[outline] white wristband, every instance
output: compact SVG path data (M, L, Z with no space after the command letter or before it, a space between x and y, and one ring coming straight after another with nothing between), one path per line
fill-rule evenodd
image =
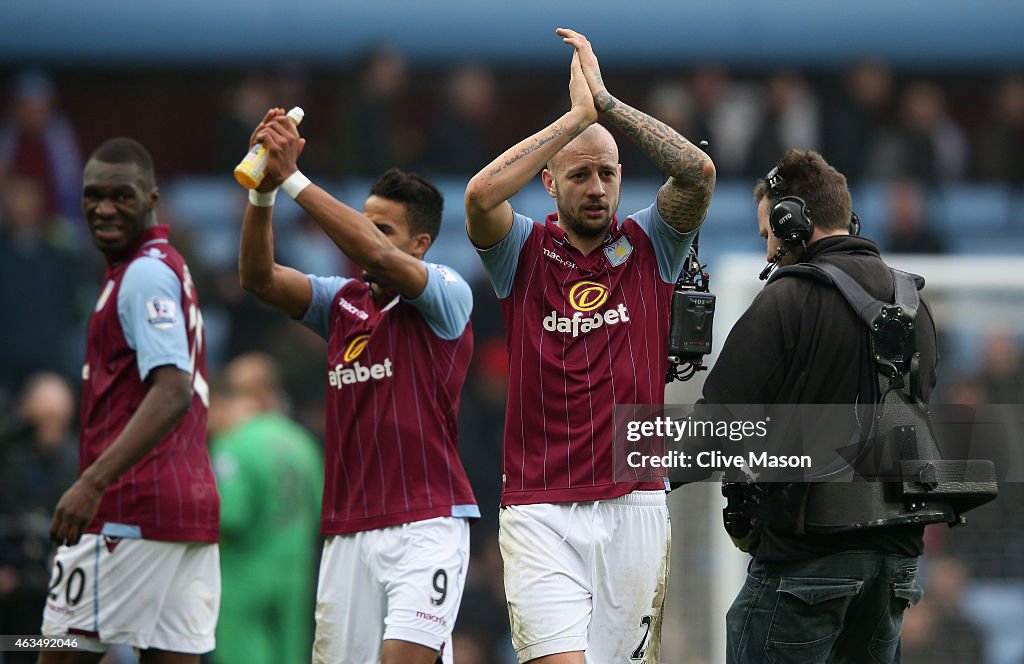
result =
M273 207L277 193L277 188L268 192L259 192L254 189L250 189L248 195L250 204L256 207Z
M281 187L291 198L295 199L311 182L309 178L304 175L301 171L297 170L292 174L282 183Z

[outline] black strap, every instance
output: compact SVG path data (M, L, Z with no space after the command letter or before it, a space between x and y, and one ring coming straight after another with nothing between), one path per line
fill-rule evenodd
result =
M802 263L776 269L767 280L766 286L781 278L788 276L796 276L806 278L827 285L834 285L831 277L816 265L807 263Z
M985 460L947 461L942 459L922 396L919 353L915 352L899 361L899 369L886 360L886 347L892 350L895 346L886 343L886 328L897 321L903 329L900 335L913 331L906 323L915 321L921 302L918 291L924 284L922 277L890 268L894 286L894 304L884 303L871 296L841 268L829 263L808 263L778 269L768 283L786 276L799 276L835 286L862 320L868 325L871 347L879 372L876 383L882 390L876 401L876 424L884 433L889 449L898 453L900 483L894 490L892 482L816 482L811 484L805 505L803 525L806 532L821 533L856 531L879 526L921 525L938 522L957 523L964 512L994 499L998 493L993 463ZM918 408L901 408L904 403ZM908 350L897 343L896 350Z
M858 283L838 266L830 263L811 264L807 263L778 269L767 282L769 283L786 276L800 276L836 286L857 314L869 327L873 326L883 308L890 304L874 298ZM920 303L918 291L919 276L890 268L890 272L894 280L895 302L911 320L915 320Z

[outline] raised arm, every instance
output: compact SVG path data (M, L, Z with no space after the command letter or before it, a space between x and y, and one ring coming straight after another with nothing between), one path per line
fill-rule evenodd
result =
M293 318L298 318L305 314L312 300L312 288L307 277L297 270L276 263L274 256L274 237L272 225L272 204L264 206L254 204L251 197L243 218L239 252L239 275L242 288L256 295L264 302L283 311ZM253 133L250 144L258 140L257 136L274 117L285 115L283 109L272 109ZM262 193L276 189L278 184L265 179L256 190Z
M403 297L414 298L421 294L427 284L427 269L422 260L396 247L372 221L360 212L339 201L316 184L309 184L298 193L295 200L349 259L361 267L380 284L395 288ZM276 186L298 171L297 159L306 142L299 137L296 127L282 114L277 114L269 120L258 138L268 148L268 166L266 180L269 186Z
M472 242L479 248L489 248L504 239L512 227L513 215L508 199L520 191L545 165L557 153L598 118L592 95L583 75L578 56L574 54L571 65L569 86L571 109L552 124L508 149L473 177L468 184L465 194L465 203L467 219L467 231Z
M555 32L563 37L563 41L575 47L584 74L599 112L643 150L655 165L670 177L659 191L657 203L659 212L664 220L680 232L689 232L703 221L716 181L716 174L713 162L705 153L670 127L656 119L623 103L608 92L603 81L596 56L589 41L582 35L572 30L560 28Z

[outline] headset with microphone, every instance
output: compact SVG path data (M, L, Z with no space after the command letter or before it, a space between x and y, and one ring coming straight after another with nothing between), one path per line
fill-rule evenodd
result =
M769 224L772 234L783 242L759 276L760 280L766 280L781 258L788 254L793 246L800 245L806 250L806 243L813 233L814 226L810 209L802 198L792 195L784 195L782 191L784 180L779 173L779 167L775 166L767 175L765 179L769 187L769 194L776 202L769 214ZM860 221L857 215L853 212L849 226L849 234L855 236L860 235Z

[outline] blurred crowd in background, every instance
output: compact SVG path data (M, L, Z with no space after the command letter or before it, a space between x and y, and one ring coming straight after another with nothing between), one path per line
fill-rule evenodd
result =
M235 260L245 196L229 174L246 150L252 130L270 106L305 107L303 171L359 209L369 181L393 165L446 181L446 233L461 234L462 199L458 186L512 143L546 125L567 107L566 70L493 69L470 62L447 70L416 69L394 48L380 47L350 70L306 69L292 65L266 71L8 71L0 92L0 450L0 634L37 634L47 583L49 512L77 474L77 396L86 322L103 276L102 257L92 246L79 211L82 161L103 139L128 134L150 148L163 194L159 216L191 267L206 322L212 383L230 359L256 350L278 362L289 415L322 442L325 344L314 334L264 306L239 288ZM843 71L733 71L714 64L682 71L604 68L611 93L668 123L693 141L707 139L718 171L723 203L712 201L710 225L716 224L716 207L735 200L746 225L701 245L716 254L732 248L761 251L750 190L788 147L820 150L858 188L871 189L877 202L864 230L889 253L970 253L972 244L1019 255L1024 221L1024 71L942 75L894 70L881 61L864 60ZM1000 603L992 597L1024 588L1024 511L1017 486L1009 485L998 502L981 509L969 533L929 530L929 553L923 572L927 599L906 615L903 661L957 662L1018 663L1024 661L1024 647L992 625L1024 624L1020 599ZM460 450L484 517L474 528L470 574L454 639L457 663L512 662L496 532L507 367L500 310L464 235L443 254L427 258L454 264L474 286L476 349L460 413ZM1020 330L999 328L978 338L980 362L942 374L936 401L1024 404L1024 352ZM279 204L278 261L316 274L358 274L310 219ZM625 189L661 183L651 164L620 135ZM951 191L968 192L953 202L969 214L938 225ZM973 607L968 590L986 585L994 590ZM971 212L1003 219L975 229ZM985 612L1004 614L986 623Z

